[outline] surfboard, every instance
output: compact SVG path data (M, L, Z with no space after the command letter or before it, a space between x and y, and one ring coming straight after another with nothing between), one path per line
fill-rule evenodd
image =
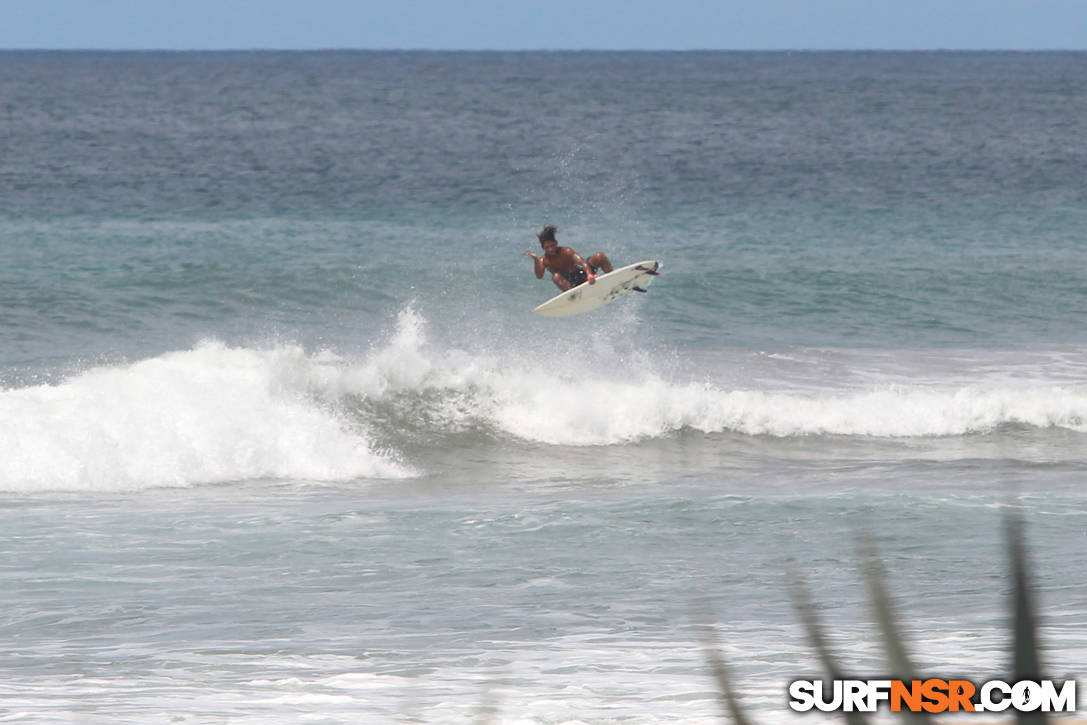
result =
M533 309L536 314L552 317L567 317L581 314L610 303L632 292L645 292L647 287L654 278L660 274L661 261L650 261L640 262L615 269L609 273L597 276L594 284L585 283L561 293Z

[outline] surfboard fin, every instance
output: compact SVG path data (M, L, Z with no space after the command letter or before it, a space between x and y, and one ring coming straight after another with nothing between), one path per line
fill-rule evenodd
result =
M653 276L660 276L661 273L651 268L640 265L634 268L639 271L645 272Z
M637 286L633 286L631 289L634 291L642 293L646 293L648 291L645 289Z

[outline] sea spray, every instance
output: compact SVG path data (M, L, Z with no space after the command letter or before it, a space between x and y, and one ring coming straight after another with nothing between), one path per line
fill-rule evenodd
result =
M723 382L733 371L705 369L696 381L670 379L645 356L622 356L601 348L576 359L524 350L473 352L429 343L426 319L409 307L398 315L396 329L387 344L354 361L333 355L325 364L299 367L312 377L308 384L333 402L348 396L401 413L389 416L398 425L447 427L431 433L451 432L471 424L528 441L558 445L617 445L666 436L682 430L780 437L827 435L884 438L961 436L988 433L1009 425L1087 432L1087 388L1068 384L1025 383L1002 379L974 385L928 380L911 383L871 382L804 391L734 387Z

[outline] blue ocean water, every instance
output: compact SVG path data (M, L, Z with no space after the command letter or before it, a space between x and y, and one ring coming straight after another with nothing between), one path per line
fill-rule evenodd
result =
M791 722L784 683L819 671L787 596L790 565L807 579L852 673L885 675L855 544L857 532L873 531L913 654L924 672L989 680L1008 670L1008 571L1001 526L1008 508L1026 520L1050 673L1082 679L1087 653L1087 498L1087 245L1087 53L96 53L0 52L0 564L8 600L0 626L0 713L17 722L354 722L695 723L720 719L695 623L709 617L747 704L761 722ZM649 292L569 321L538 318L529 310L555 292L524 255L545 223L583 254L604 250L617 264L660 258L665 268Z

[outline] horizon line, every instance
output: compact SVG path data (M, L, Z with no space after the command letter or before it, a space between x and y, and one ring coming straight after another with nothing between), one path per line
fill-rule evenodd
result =
M1087 48L1012 48L990 47L963 48L947 47L916 48L880 47L804 48L463 48L381 47L377 48L328 46L307 48L256 46L246 47L185 48L181 47L116 48L106 47L0 47L1 53L33 52L78 53L85 52L114 53L313 53L383 53L524 53L547 54L582 53L956 53L1068 53L1087 52Z

